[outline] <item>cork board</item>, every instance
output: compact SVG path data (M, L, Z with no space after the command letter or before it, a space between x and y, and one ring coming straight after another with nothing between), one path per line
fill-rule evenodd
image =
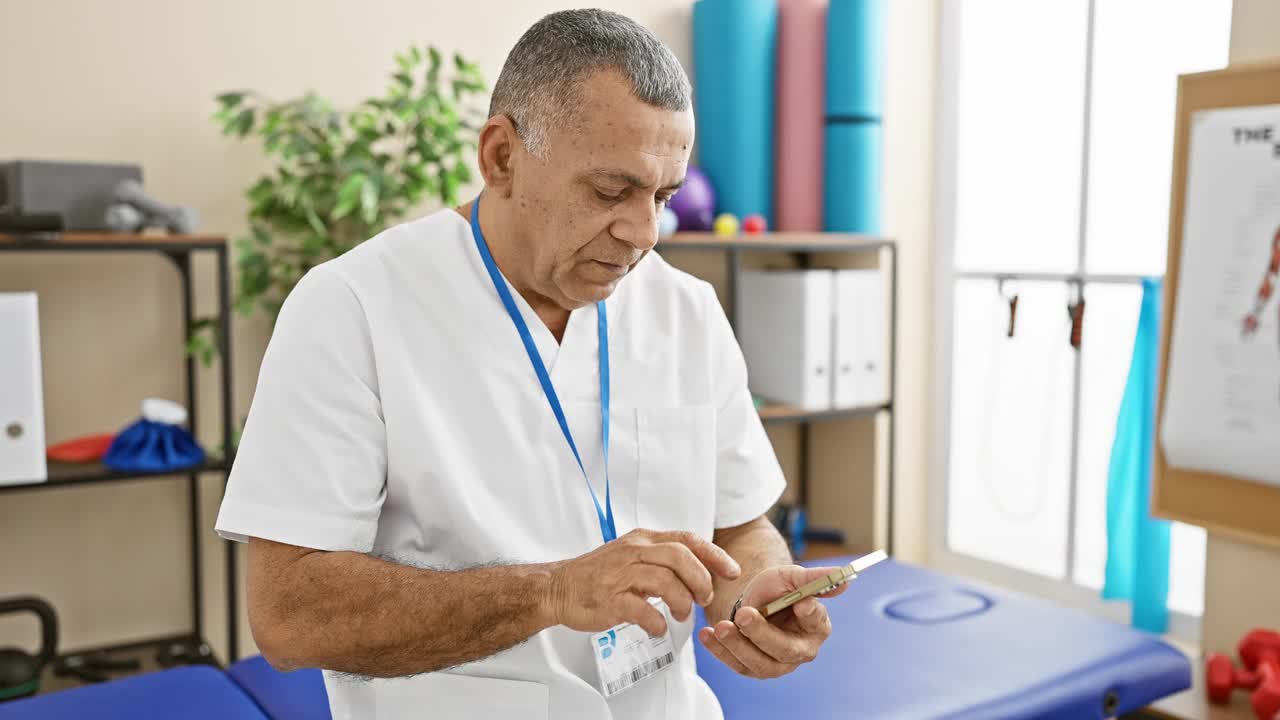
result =
M1170 340L1175 318L1178 283L1184 272L1191 273L1195 269L1181 267L1190 139L1193 116L1199 111L1223 108L1255 107L1280 104L1280 62L1235 65L1223 70L1179 76L1172 175L1167 271L1165 281L1160 349L1161 371L1157 417L1163 426L1170 359ZM1280 548L1280 487L1246 480L1234 476L1175 467L1170 462L1162 443L1157 442L1153 468L1152 513L1160 517L1201 526L1212 532L1249 542Z

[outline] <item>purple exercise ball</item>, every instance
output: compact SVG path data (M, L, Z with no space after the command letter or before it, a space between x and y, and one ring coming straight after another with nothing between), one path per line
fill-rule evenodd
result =
M710 231L714 222L716 204L714 189L705 174L695 166L687 166L685 182L681 188L669 201L667 206L674 211L678 219L678 226L681 231Z

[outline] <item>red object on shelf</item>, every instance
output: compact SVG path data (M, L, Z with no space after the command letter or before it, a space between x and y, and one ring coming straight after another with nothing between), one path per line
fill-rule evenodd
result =
M763 233L767 228L767 224L763 216L757 214L753 214L745 217L742 222L742 230L747 233Z
M83 463L97 462L101 460L114 439L114 434L95 434L72 439L65 442L50 446L47 450L47 458L52 461L62 462Z
M1235 689L1251 690L1251 704L1258 720L1272 720L1280 716L1280 632L1255 628L1240 641L1237 650L1245 668L1237 668L1229 657L1222 653L1211 653L1207 660L1205 676L1208 694L1211 702L1222 704L1229 702L1231 694Z

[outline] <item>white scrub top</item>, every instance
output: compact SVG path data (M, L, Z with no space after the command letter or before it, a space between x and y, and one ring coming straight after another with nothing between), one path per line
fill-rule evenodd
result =
M602 544L601 530L582 476L544 395L516 331L484 269L466 219L450 209L387 230L340 257L310 270L287 298L271 338L216 526L221 536L241 542L250 536L321 550L370 553L407 564L444 570L491 563L537 563L576 557ZM743 357L712 287L649 253L607 299L612 385L610 480L618 534L637 528L692 531L710 540L715 529L739 525L766 513L784 489L783 475L749 395ZM588 635L559 625L506 652L453 669L406 678L370 680L324 671L334 720L438 717L605 718L720 718L717 700L696 674L691 620L671 625L678 652L675 666L606 701L599 692ZM573 311L560 345L519 294L513 292L549 371L593 486L604 501L595 306Z

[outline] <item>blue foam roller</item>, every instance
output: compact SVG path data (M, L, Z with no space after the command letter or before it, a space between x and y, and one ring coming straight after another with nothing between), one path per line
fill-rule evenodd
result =
M883 95L885 43L885 30L888 0L830 0L827 19L827 116L879 118L883 112Z
M698 164L714 185L718 212L730 212L740 217L758 212L772 227L774 92L774 74L778 9L776 0L698 0L693 7L694 84Z
M880 234L882 145L883 129L879 123L855 123L851 124L828 124L825 136L824 191L824 226L827 231L870 234Z

